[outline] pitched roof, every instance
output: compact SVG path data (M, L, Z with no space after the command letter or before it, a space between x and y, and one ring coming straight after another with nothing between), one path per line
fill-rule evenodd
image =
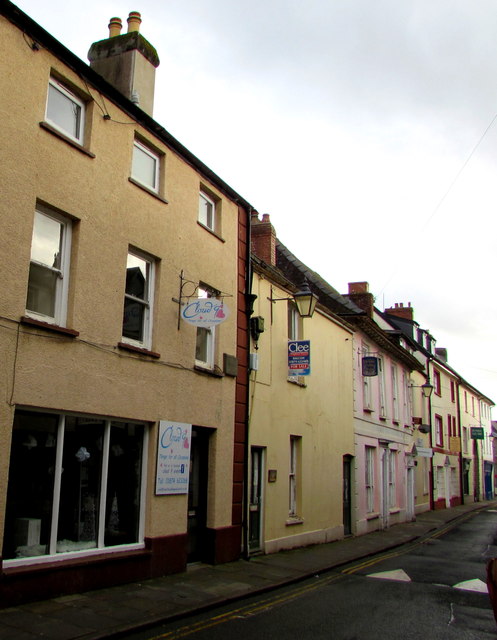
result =
M304 264L277 239L276 244L276 265L286 278L290 281L297 287L301 287L305 278L310 288L318 297L320 303L324 305L337 314L341 314L345 313L362 315L364 312L350 300L340 294L317 273Z
M247 210L254 209L247 201L184 146L156 121L127 98L93 69L9 0L1 0L0 5L0 14L16 26L39 46L49 51L77 74L86 82L94 87L115 104L125 113L174 151L188 164L198 171L222 192Z

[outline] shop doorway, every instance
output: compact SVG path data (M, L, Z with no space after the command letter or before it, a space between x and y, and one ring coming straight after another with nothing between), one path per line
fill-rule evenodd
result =
M189 563L193 562L204 561L206 557L206 541L208 489L209 445L209 440L211 433L211 429L193 426L192 431L188 501L188 543L187 550Z
M250 552L257 552L261 550L262 546L263 497L264 459L264 449L260 447L251 447L251 480L249 510L249 548Z
M352 507L351 503L352 499L351 494L351 476L352 456L346 454L343 458L343 519L344 535L347 536L352 534Z

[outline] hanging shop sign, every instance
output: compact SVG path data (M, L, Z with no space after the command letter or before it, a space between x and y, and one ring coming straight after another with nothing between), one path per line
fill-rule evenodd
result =
M311 370L310 365L310 340L303 340L299 341L288 341L288 376L299 376L310 375Z
M190 454L192 425L188 424L161 420L159 424L159 436L157 458L156 485L155 491L156 495L188 494L189 482Z
M378 374L378 358L373 356L364 356L362 359L362 374L364 377L377 376Z
M181 309L181 318L188 323L198 327L211 327L219 324L225 321L228 317L230 312L223 300L219 300L215 298L199 298L183 305Z
M428 448L416 446L416 453L418 457L425 457L429 458L433 457L433 450L430 448Z
M483 440L484 438L484 431L483 427L471 427L471 439L479 439Z

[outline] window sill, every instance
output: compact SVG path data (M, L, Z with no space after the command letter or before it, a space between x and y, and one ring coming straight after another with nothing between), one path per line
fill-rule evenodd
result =
M371 512L366 514L366 519L367 521L377 519L380 517L380 513L375 512Z
M118 547L109 547L69 554L59 554L56 556L36 556L22 559L20 563L18 558L12 561L7 560L3 560L2 571L5 575L17 575L29 572L30 574L38 572L45 573L48 569L52 569L56 567L68 567L87 566L90 561L96 565L111 562L128 561L130 557L141 557L150 555L150 551L146 549L142 543L137 543L129 547L136 547L125 550Z
M389 511L389 515L394 515L400 513L400 508L396 507L394 508L390 508Z
M387 416L384 416L380 415L379 418L380 421L385 422L387 421Z
M294 517L289 517L285 524L287 526L300 525L304 523L304 519L300 517L296 516L292 516Z
M44 121L39 122L39 126L43 129L67 143L77 150L91 158L95 158L96 156L85 148L80 144L67 136L51 125Z
M291 384L293 384L306 389L307 385L306 380L301 378L305 378L302 376L289 376L286 381L290 383Z
M117 346L121 349L142 355L148 356L156 359L160 358L160 354L147 349L122 342L119 342Z
M79 332L75 330L64 327L46 322L37 320L33 318L26 316L22 316L20 322L24 325L28 325L40 328L69 337L74 338L79 336Z
M204 229L214 236L223 243L226 242L216 231L203 224L203 223L197 220L197 224Z
M374 412L373 409L369 408L363 408L363 412L368 414L372 414Z
M168 200L167 200L160 195L159 194L148 187L142 184L133 178L132 177L128 177L128 181L139 188L160 201L165 204L169 204Z
M224 374L220 368L216 366L213 368L211 368L197 364L194 365L194 370L199 373L218 378L223 378Z

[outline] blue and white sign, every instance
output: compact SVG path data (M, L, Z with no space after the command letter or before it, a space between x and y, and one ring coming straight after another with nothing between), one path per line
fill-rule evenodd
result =
M300 376L309 375L311 371L310 366L310 340L303 340L299 341L288 341L288 376Z
M159 435L157 459L156 486L155 495L188 494L189 482L190 454L192 425L188 424L161 420L159 424Z
M186 322L195 326L206 327L214 326L223 322L229 317L229 310L224 301L213 298L199 298L184 305L181 310L181 316Z

